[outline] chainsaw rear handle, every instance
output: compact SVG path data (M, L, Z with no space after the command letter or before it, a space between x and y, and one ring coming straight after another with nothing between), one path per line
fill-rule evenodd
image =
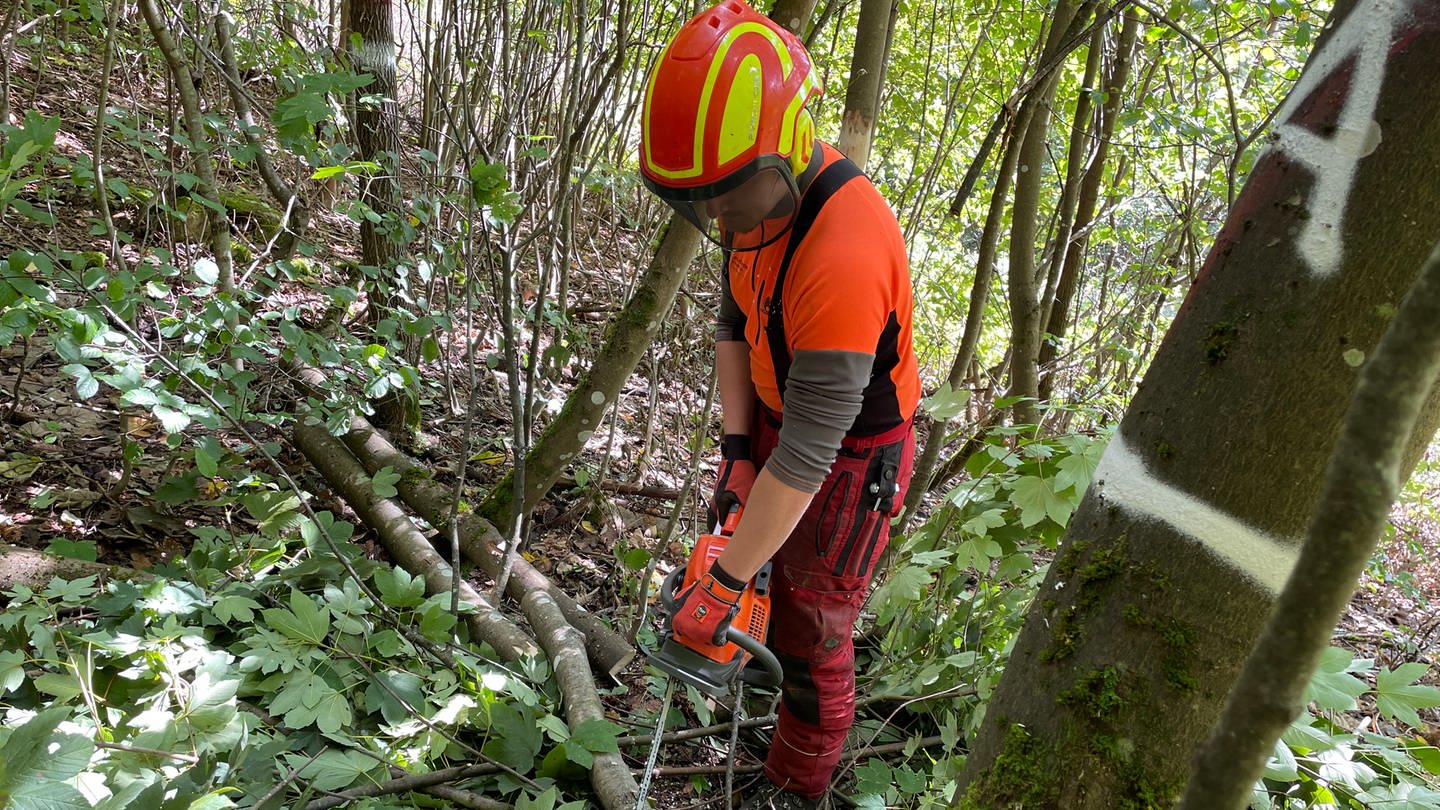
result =
M780 663L772 651L761 642L740 629L731 625L726 628L726 641L735 644L759 662L769 676L769 682L764 685L779 687L783 678L783 672ZM676 608L675 599L683 583L685 567L674 569L666 578L659 593L661 603L667 614L673 617Z

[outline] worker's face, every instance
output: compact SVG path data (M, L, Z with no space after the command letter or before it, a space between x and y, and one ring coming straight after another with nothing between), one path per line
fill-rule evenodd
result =
M762 168L733 188L712 197L687 201L669 199L662 195L673 208L693 224L711 241L724 248L739 251L755 250L775 242L787 233L798 205L798 193L787 167L772 165Z
M763 170L734 189L715 198L705 201L705 211L710 219L718 223L720 230L737 237L756 231L767 220L786 216L794 207L789 185L778 170Z

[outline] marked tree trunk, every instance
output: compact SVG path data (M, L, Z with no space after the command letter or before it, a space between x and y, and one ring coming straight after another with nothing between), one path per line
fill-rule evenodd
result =
M845 99L845 105L837 148L863 170L866 166L876 124L887 55L897 16L898 0L862 0Z
M1097 810L1128 806L1171 806L1298 557L1362 364L1369 357L1440 236L1440 65L1440 4L1410 0L1352 0L1338 5L1332 22L1276 119L1273 133L1095 474L1027 619L963 772L956 807ZM1399 462L1400 476L1407 476L1440 422L1440 393L1433 387Z

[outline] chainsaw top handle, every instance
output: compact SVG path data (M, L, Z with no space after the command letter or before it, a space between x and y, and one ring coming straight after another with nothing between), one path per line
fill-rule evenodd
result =
M780 662L773 652L760 641L737 627L729 625L726 631L726 641L735 644L759 662L769 677L762 685L776 687L781 684L783 673ZM666 577L659 594L661 603L667 614L673 616L676 607L675 600L683 583L685 568L677 568Z

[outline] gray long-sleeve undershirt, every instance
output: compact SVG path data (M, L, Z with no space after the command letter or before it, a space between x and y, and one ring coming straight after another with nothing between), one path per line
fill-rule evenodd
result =
M833 350L801 350L793 354L785 388L783 420L778 444L764 465L786 485L801 491L816 492L827 476L845 435L860 413L863 403L863 392L869 380L875 358L875 354ZM715 333L716 341L745 341L746 317L724 284Z

